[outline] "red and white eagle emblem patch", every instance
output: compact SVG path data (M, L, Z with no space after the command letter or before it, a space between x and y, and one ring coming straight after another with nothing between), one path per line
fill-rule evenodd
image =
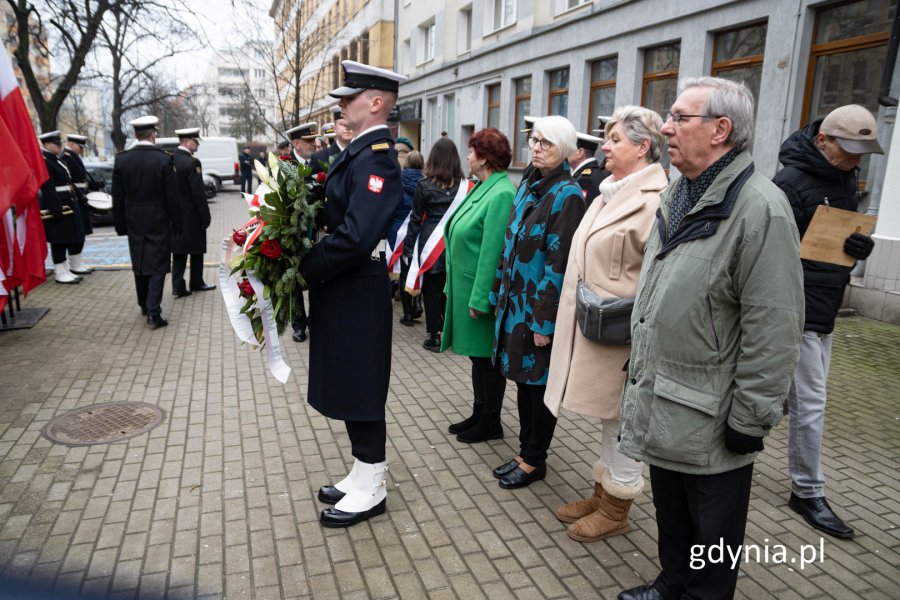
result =
M377 193L381 193L384 183L384 179L376 175L372 174L369 178L368 184L368 188L370 192Z

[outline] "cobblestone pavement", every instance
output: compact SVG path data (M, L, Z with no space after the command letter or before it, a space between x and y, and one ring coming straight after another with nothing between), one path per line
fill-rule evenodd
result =
M40 598L272 598L613 598L620 589L651 581L656 574L656 529L649 494L636 500L629 534L586 545L570 540L553 514L557 506L590 491L590 468L599 446L599 423L564 413L552 448L547 479L523 490L500 490L489 471L515 453L516 410L509 391L503 411L506 439L469 446L446 434L446 425L466 414L470 401L468 359L423 351L424 326L394 328L393 378L388 406L388 514L347 530L324 530L318 523L317 488L346 474L350 448L342 424L324 419L304 403L309 345L284 340L285 357L294 370L286 386L267 376L261 354L236 342L217 291L174 301L167 291L162 308L170 327L155 331L146 329L136 303L129 270L97 271L76 287L46 283L23 303L52 309L33 329L0 332L0 587L3 598L22 598L26 588L56 589ZM841 320L836 331L824 455L830 503L859 533L853 541L822 539L785 506L789 491L784 423L774 432L756 466L746 542L772 548L769 562L744 564L737 589L740 598L900 598L898 559L900 423L900 328L857 318ZM166 421L148 433L118 444L71 447L54 444L41 436L41 427L63 411L108 401L144 401L165 409ZM233 192L217 195L206 264L218 261L220 237L246 219L243 201ZM797 562L802 544L821 545L826 555L801 571ZM775 543L787 547L786 564L777 564ZM207 281L215 282L215 268L207 266Z

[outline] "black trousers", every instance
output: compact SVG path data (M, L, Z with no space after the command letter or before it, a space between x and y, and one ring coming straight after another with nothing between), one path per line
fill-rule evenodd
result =
M245 191L245 183L246 185L246 193L253 193L252 187L253 171L241 171L240 176L240 180L241 192L244 193Z
M345 425L350 439L353 457L369 465L386 461L386 423L383 419L379 421L346 421Z
M722 562L710 562L709 548L724 543L733 553L740 552L744 540L753 470L753 463L744 467L716 475L690 475L650 465L650 477L659 535L658 543L661 571L653 586L667 599L729 599L734 596L740 563L733 570L728 548L724 549ZM692 550L697 557L701 548L703 561L695 560L692 568ZM718 549L712 555L718 560Z
M529 385L517 382L517 400L520 423L520 450L519 454L527 464L536 467L542 465L546 460L555 429L557 420L546 407L543 401L546 385Z
M51 255L54 264L59 264L66 261L66 255L78 255L83 251L84 242L73 244L63 244L51 243Z
M298 302L298 313L294 315L292 322L292 328L294 332L306 331L308 324L308 320L305 306L305 302L302 289L298 294L297 300Z
M186 270L188 256L190 256L190 289L198 289L204 285L203 272L203 254L172 254L172 283L173 291L177 292L185 289L184 275Z
M139 306L147 312L148 317L158 317L161 313L161 303L165 279L165 274L151 275L141 275L135 274L134 276Z
M422 277L422 295L426 320L426 331L430 334L434 334L441 333L443 326L443 321L445 310L446 298L443 291L446 280L446 272L442 271L438 273L426 272Z
M498 366L494 365L490 357L470 357L472 364L472 381L473 385L475 413L480 415L480 421L499 422L503 399L506 387L506 380Z

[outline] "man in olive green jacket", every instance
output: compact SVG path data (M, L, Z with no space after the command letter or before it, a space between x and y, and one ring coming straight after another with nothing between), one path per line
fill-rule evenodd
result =
M752 138L753 98L746 86L721 79L702 78L686 82L662 130L668 139L671 162L682 174L662 197L657 229L648 242L632 319L632 350L622 405L620 451L649 465L659 533L660 574L652 585L625 591L619 597L627 600L673 598L730 598L734 594L740 561L696 561L716 545L739 557L743 543L754 458L763 448L763 439L779 421L799 351L804 305L798 236L790 208L782 192L764 176L755 173L748 149Z

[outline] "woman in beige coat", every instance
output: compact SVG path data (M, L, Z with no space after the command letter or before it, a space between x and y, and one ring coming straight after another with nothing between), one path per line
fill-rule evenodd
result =
M570 524L566 533L574 540L588 542L623 533L629 529L628 513L633 500L643 489L642 464L620 454L615 445L618 434L620 398L626 375L623 368L630 354L630 344L616 345L593 341L583 335L576 320L575 299L576 283L581 280L603 298L623 298L635 295L647 240L655 224L660 195L667 185L666 174L658 162L663 145L662 120L656 112L636 106L626 106L616 110L605 129L606 140L601 150L607 155L606 168L613 175L599 184L600 194L590 207L574 235L558 311L555 340L551 357L545 403L550 412L557 416L561 406L578 413L600 418L602 423L601 456L593 467L594 493L590 498L564 505L557 510L557 518Z

